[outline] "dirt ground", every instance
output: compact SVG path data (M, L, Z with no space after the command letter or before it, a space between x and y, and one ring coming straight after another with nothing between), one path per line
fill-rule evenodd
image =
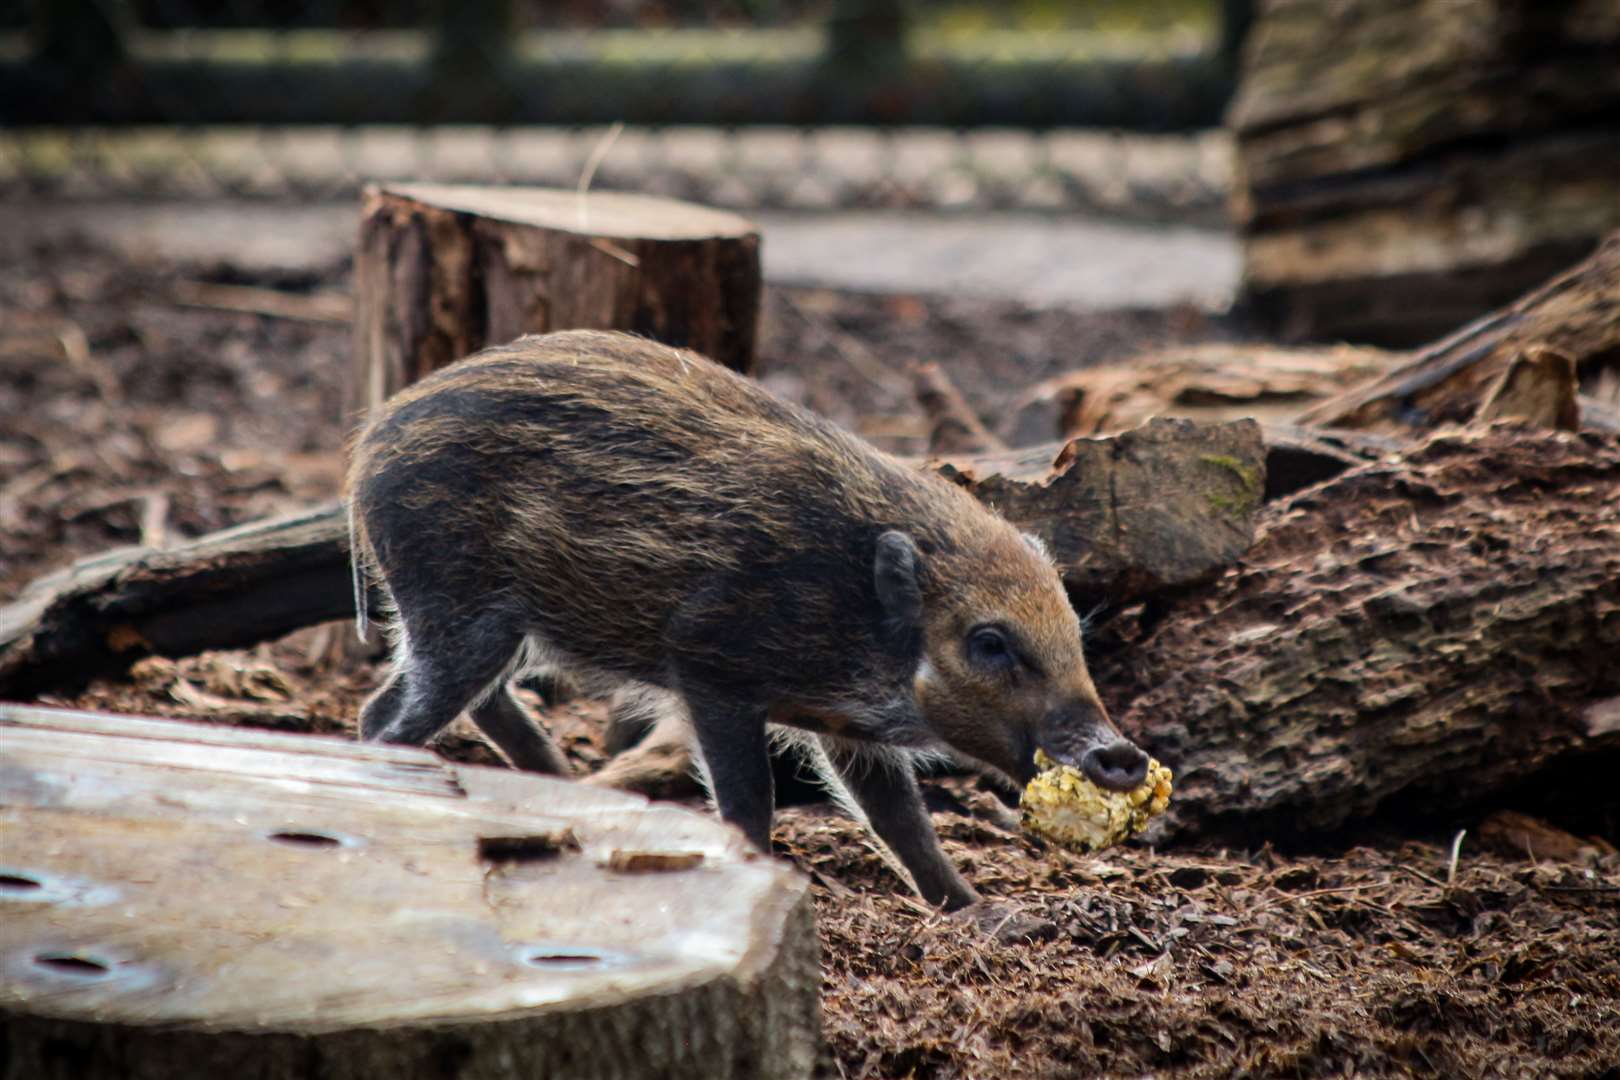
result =
M775 833L778 851L812 877L824 947L827 1076L851 1077L1466 1075L1620 1077L1620 865L1611 857L1573 866L1479 845L1479 807L1451 820L1384 820L1304 850L1131 847L1088 858L1045 847L1018 832L997 800L968 779L930 781L928 794L948 850L985 894L1015 900L1058 926L1054 941L1006 943L912 900L854 823L821 802L785 808ZM171 540L301 506L336 493L346 424L339 407L350 340L343 316L348 270L248 275L227 266L131 261L86 243L0 251L0 602L38 573L113 545ZM1190 310L1074 314L989 301L774 290L768 298L761 377L777 391L806 402L894 449L917 450L924 431L903 368L910 359L938 359L992 422L1016 392L1043 374L1172 342L1230 337L1236 329ZM250 650L140 663L127 675L48 702L302 731L344 732L383 668L329 625ZM545 715L580 770L601 765L601 705L587 700L549 707ZM438 747L456 760L497 763L471 729L456 728ZM1452 867L1451 837L1470 830ZM276 305L279 316L227 310Z

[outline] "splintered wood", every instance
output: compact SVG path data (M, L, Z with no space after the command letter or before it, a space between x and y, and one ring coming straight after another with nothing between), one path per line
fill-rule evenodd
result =
M606 790L499 770L450 765L423 751L108 715L0 705L0 1065L13 1077L442 1077L450 1060L457 1075L576 1077L810 1077L817 1051L819 970L806 883L785 866L751 852L735 832L700 814Z
M1620 365L1620 253L1620 233L1611 234L1593 255L1503 308L1484 315L1441 340L1406 355L1379 376L1315 404L1297 418L1301 424L1405 435L1447 423L1465 423L1477 416L1483 400L1500 396L1505 374L1536 356L1558 360L1545 366L1558 377L1537 379L1556 388L1533 396L1558 403L1532 410L1535 416L1549 414L1555 422L1547 426L1583 426L1611 430L1616 372ZM1597 396L1561 403L1582 388ZM1562 388L1572 376L1581 387Z

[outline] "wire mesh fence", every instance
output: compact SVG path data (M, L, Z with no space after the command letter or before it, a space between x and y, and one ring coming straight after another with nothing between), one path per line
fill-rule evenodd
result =
M903 208L1076 211L1179 221L1219 220L1230 179L1229 143L1219 131L1187 137L1082 131L1046 132L857 129L625 128L609 144L610 129L441 127L190 128L87 128L0 133L0 193L19 198L203 198L238 197L322 200L350 197L361 183L404 179L575 186L594 153L602 156L591 183L599 189L631 189L742 209Z
M419 178L573 184L597 153L596 185L653 191L740 207L905 206L1106 210L1183 218L1219 213L1229 172L1225 144L1213 129L1230 89L1231 56L1244 5L1228 0L1129 0L908 4L900 0L422 0L398 4L356 0L0 0L0 191L11 196L340 196L367 179Z

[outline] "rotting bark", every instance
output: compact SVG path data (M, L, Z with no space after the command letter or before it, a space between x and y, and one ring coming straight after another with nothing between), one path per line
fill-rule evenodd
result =
M1060 440L1128 431L1154 417L1174 416L1208 423L1246 417L1260 421L1266 452L1266 499L1275 499L1398 448L1400 441L1370 434L1306 429L1287 422L1304 405L1362 383L1400 358L1398 353L1355 347L1287 348L1251 343L1192 346L1146 354L1122 363L1102 365L1062 374L1037 384L1015 401L1008 427L1023 429L1033 423L1054 428Z
M1349 469L1399 451L1402 440L1358 432L1312 429L1283 424L1268 423L1262 425L1262 435L1266 449L1266 477L1265 498L1269 501L1282 498L1310 485L1332 478Z
M1268 450L1267 498L1279 497L1397 448L1404 441L1441 425L1518 418L1539 426L1620 431L1620 234L1616 234L1589 258L1500 310L1425 348L1406 353L1352 347L1290 348L1256 344L1198 346L1149 354L1129 361L1062 374L1033 387L1013 406L1019 427L1044 415L1063 436L1117 431L1159 414L1211 420L1247 414L1261 420ZM1278 422L1297 412L1293 423Z
M568 329L618 329L696 351L744 373L753 365L762 284L758 227L740 216L689 203L621 193L445 185L390 185L365 192L356 262L356 346L349 405L369 409L404 386L487 345L502 344L523 334Z
M1019 427L1027 426L1032 413L1049 419L1058 438L1122 431L1155 414L1214 421L1246 414L1264 422L1291 421L1303 427L1353 429L1407 438L1441 425L1472 421L1511 365L1550 349L1573 362L1579 426L1611 431L1620 397L1620 232L1613 235L1590 256L1494 312L1425 347L1407 352L1348 347L1292 348L1261 344L1211 345L1163 351L1112 364L1062 374L1034 386L1013 405ZM1568 423L1568 404L1551 409Z
M1533 426L1574 431L1581 425L1576 367L1572 357L1553 349L1534 345L1510 360L1502 372L1486 390L1472 421L1477 424L1503 420L1515 420Z
M1177 772L1168 828L1177 835L1238 830L1268 837L1334 827L1400 799L1405 805L1451 807L1487 796L1570 756L1620 744L1620 436L1551 432L1500 425L1437 435L1400 458L1369 464L1265 509L1255 544L1217 583L1184 597L1142 641L1093 665L1100 687L1122 728Z
M302 515L243 526L164 550L128 548L99 555L33 582L13 604L0 610L0 697L26 696L51 687L78 685L99 673L120 670L145 655L181 656L212 648L234 648L273 638L310 624L353 616L353 597L345 515L335 504ZM949 459L935 466L1021 527L1044 537L1076 597L1123 603L1160 589L1210 579L1239 556L1249 543L1266 476L1258 426L1249 420L1217 425L1158 421L1114 439L1083 440L1030 452Z
M1345 346L1286 348L1260 343L1196 345L1150 352L1122 361L1062 373L1032 386L1012 403L1008 427L1020 430L1045 427L1058 439L1112 434L1134 428L1154 416L1175 416L1210 422L1248 417L1264 423L1288 421L1304 406L1360 384L1391 366L1401 355L1382 350Z

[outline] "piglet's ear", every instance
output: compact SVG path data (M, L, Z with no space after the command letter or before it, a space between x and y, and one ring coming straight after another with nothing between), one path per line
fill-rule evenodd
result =
M922 601L918 572L921 556L914 542L905 532L891 530L881 534L877 540L874 570L874 577L877 595L887 620L893 625L910 628L921 623Z

